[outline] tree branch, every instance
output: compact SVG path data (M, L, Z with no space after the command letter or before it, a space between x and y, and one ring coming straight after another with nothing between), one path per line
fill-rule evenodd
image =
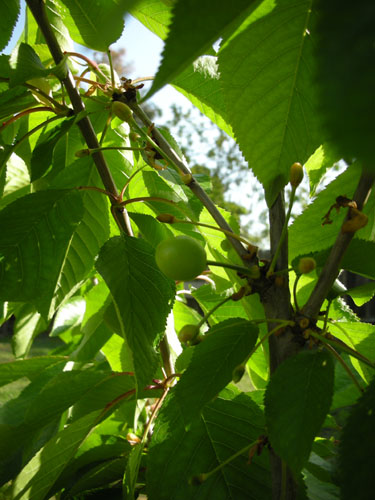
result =
M311 318L316 318L325 299L339 273L341 261L355 233L344 233L340 231L334 244L327 260L320 274L317 282L307 302L301 312L305 315ZM356 201L358 209L361 210L367 199L375 179L375 174L367 171L363 171L353 198Z
M25 0L36 21L45 39L47 45L57 66L64 58L64 55L60 47L53 31L50 25L45 8L45 3L41 0ZM92 154L93 159L104 186L106 190L116 197L119 193L109 168L101 151ZM77 114L85 110L80 94L76 88L71 74L68 70L66 77L61 80L68 94L75 113ZM94 149L100 148L96 135L89 118L85 116L77 123L89 149ZM127 234L132 235L132 230L129 217L126 211L123 207L116 208L112 211L115 212L115 219L120 229ZM111 203L116 204L115 199L111 199Z
M202 203L211 215L220 228L233 233L232 229L220 213L216 206L211 199L197 181L193 177L188 186L195 195ZM187 165L183 162L162 134L161 134L155 126L152 131L157 143L161 149L184 174L191 174L191 172ZM148 127L152 125L152 121L138 104L134 102L127 102L137 117ZM238 240L227 235L228 238L238 255L242 258L248 256L248 252ZM248 260L244 263L252 264L255 263Z

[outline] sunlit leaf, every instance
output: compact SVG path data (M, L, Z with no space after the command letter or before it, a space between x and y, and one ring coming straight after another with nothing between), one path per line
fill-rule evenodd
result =
M17 200L4 208L0 213L0 224L2 231L0 235L1 297L6 300L21 301L29 301L35 304L42 314L46 314L45 305L45 300L52 296L61 271L73 234L83 215L82 201L79 193L68 190L49 190L31 194Z
M258 4L254 10L233 35L224 44L219 53L219 65L229 121L242 152L256 175L265 188L267 204L271 206L281 188L288 182L290 166L297 161L303 164L321 143L315 106L315 84L312 73L315 64L312 53L313 45L311 30L313 19L311 0L296 2L287 1L275 4L274 0L268 0Z
M97 262L97 268L110 289L114 302L116 313L121 326L121 332L130 347L138 384L140 388L150 382L157 365L157 357L155 349L155 344L158 338L163 334L166 322L166 318L171 308L174 295L174 285L172 281L166 278L156 266L153 249L145 241L125 236L112 238L102 247Z
M146 97L150 97L162 87L180 73L207 50L222 34L226 30L234 27L243 14L249 8L250 0L240 0L230 3L217 2L213 13L212 8L212 2L208 0L182 0L175 3L172 13L172 19L165 45L162 62L156 75L151 89Z
M20 4L19 0L9 0L2 4L2 10L0 20L0 50L3 50L6 46L10 39L20 12Z

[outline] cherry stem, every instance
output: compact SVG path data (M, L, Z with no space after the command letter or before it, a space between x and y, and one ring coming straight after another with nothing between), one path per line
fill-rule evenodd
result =
M43 111L44 112L48 111L54 113L54 111L52 108L45 106L41 106L34 108L30 108L19 113L15 115L11 118L5 122L4 122L0 128L0 133L8 126L12 123L19 119L32 113Z
M110 69L111 79L112 88L115 88L115 84L114 71L112 57L110 50L107 50L107 54L109 62Z
M261 441L258 439L247 445L234 454L224 461L219 465L210 471L206 473L202 473L198 475L200 478L200 482L204 481L227 465L235 459L243 454L256 445Z
M81 82L87 83L101 89L103 92L105 89L105 84L102 84L99 82L88 79L78 76L73 76L74 80Z
M314 331L310 331L309 334L319 340L324 344L328 344L339 349L341 349L348 354L353 357L364 363L368 366L374 369L375 365L369 360L361 354L355 350L351 348L345 343L338 339L334 337L330 338L321 335ZM336 323L335 327L336 325L340 328Z
M149 431L158 411L167 395L169 390L169 386L167 384L164 389L164 391L162 395L155 405L150 417L146 425L142 438L142 443L146 442Z
M297 312L300 310L298 305L297 296L297 287L299 280L301 276L301 274L297 274L299 275L296 275L296 278L294 282L293 289L293 296L294 300L295 308Z
M130 83L135 84L145 81L150 81L154 80L154 76L148 76L144 77L138 78L134 80Z
M273 273L284 241L287 233L288 224L291 214L292 209L294 202L296 190L297 188L294 186L292 186L291 194L290 197L288 211L284 223L278 244L274 255L271 262L269 269L267 273L267 277L270 277Z
M102 72L100 68L96 62L90 59L84 55L76 52L66 52L66 51L63 53L69 56L77 57L83 60L97 72L103 77L106 78L106 75Z
M118 150L137 151L142 151L146 148L129 147L131 146L127 147L123 146L124 147L110 146L106 146L108 147L103 147L91 149L87 149L87 150L89 153L90 154L95 153L100 151L109 150Z
M69 110L68 109L67 106L61 104L42 90L35 86L28 83L23 84L29 89L32 91L41 95L50 102L52 103L55 108L65 112Z
M134 172L132 173L127 181L123 187L120 194L120 199L123 200L124 195L128 186L133 178L147 166L145 165L143 165L143 166L139 168Z
M174 202L170 200L163 198L150 196L152 197L142 197L132 198L121 202L119 205L124 206L131 203L140 202L146 202L155 201L165 203L171 205L177 209L181 212L187 217L189 217L188 216L184 210Z
M264 342L276 332L282 328L288 326L294 326L295 322L290 320L273 318L265 319L267 318L260 320L251 320L251 322L258 324L266 322L273 323L278 322L280 324L265 334L255 346L248 355L243 363L244 366L251 357Z
M91 190L99 192L106 195L110 197L115 201L118 202L119 200L119 198L117 197L112 193L104 189L93 186L79 186L75 189L82 190Z
M218 266L234 270L242 273L247 275L251 277L253 276L253 273L251 269L241 266L234 264L209 260L207 260L207 265L212 266Z
M340 355L332 346L325 342L324 346L341 364L347 373L354 383L354 384L360 392L362 394L363 390L356 378L354 374L351 370L350 368L344 360Z
M223 299L210 310L204 315L197 325L198 330L208 319L216 310L227 302L231 300L233 294L229 295L231 296L226 297ZM199 333L198 331L197 335Z
M206 223L202 223L197 221L191 220L184 220L175 218L172 223L182 223L191 224L197 226L205 227L211 229L219 231L248 245L252 246L251 243L244 238L232 232L220 227L211 225Z

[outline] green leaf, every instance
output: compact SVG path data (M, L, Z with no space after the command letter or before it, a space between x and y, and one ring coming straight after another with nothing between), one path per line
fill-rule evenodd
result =
M247 319L247 315L240 301L232 301L230 300L221 306L211 315L209 320L211 324L221 322L230 318L243 318ZM193 297L194 297L202 308L205 314L214 307L227 296L222 294L221 295L217 294L209 284L201 286L192 292ZM232 294L234 290L230 289L229 293Z
M226 29L234 28L237 21L249 7L249 0L240 0L230 3L218 2L212 11L212 2L208 0L182 0L175 3L172 14L173 18L166 41L161 64L149 92L145 97L148 98L182 72L196 59L214 44Z
M41 318L40 314L36 312L35 307L28 304L22 304L20 308L17 312L16 320L14 326L14 332L12 338L12 347L15 358L25 356L29 353L34 337L40 332ZM42 324L45 330L46 326L45 321Z
M149 215L139 213L129 212L130 218L134 221L142 235L148 243L155 247L163 240L173 236L173 233L168 229L167 225L159 222L153 217Z
M27 377L31 379L37 375L47 367L63 361L65 358L61 356L45 356L41 357L38 357L5 363L4 362L0 364L0 386L2 386L19 379L23 377Z
M315 195L318 185L326 171L339 161L341 159L340 156L335 153L329 145L325 143L317 148L307 161L304 166L308 174L310 183L310 196Z
M137 443L133 448L130 454L127 462L126 467L123 484L123 500L133 500L135 497L135 488L140 466L144 444L142 443Z
M205 407L200 417L194 420L188 432L185 430L181 408L172 395L168 397L157 418L149 452L147 471L148 499L153 500L189 500L214 498L222 500L232 498L238 500L253 498L259 500L268 500L271 496L271 479L269 470L268 451L264 449L261 456L255 456L249 467L247 451L225 466L199 486L191 486L188 481L195 475L208 472L220 465L230 457L254 441L265 432L263 415L258 406L246 394L239 394L238 390L232 386L220 394L217 399Z
M76 361L90 362L98 353L104 344L110 339L114 332L108 327L104 321L103 316L106 307L103 307L95 314L89 318L89 319L82 329L83 337L76 350L71 354L71 358Z
M35 100L30 91L22 86L17 86L17 87L6 90L0 94L0 119L2 120L14 114L30 107L35 104Z
M154 251L145 241L125 236L110 239L101 249L96 266L111 292L121 329L121 334L126 340L130 348L137 380L138 389L149 383L156 369L157 363L155 344L164 331L167 317L171 309L175 292L174 283L165 277L157 267L154 258Z
M80 371L70 371L63 372L51 379L43 388L30 405L24 416L24 423L29 429L43 426L61 414L84 396L92 387L100 385L100 382L104 380L108 377L108 373L100 372Z
M39 138L37 144L32 153L30 166L31 170L31 181L33 182L41 177L50 169L55 149L58 143L69 131L76 121L76 117L72 117L64 120L56 126L49 130L46 134L42 134Z
M75 291L76 287L86 278L93 267L95 258L100 248L109 236L108 201L102 194L92 191L83 191L82 196L84 207L84 215L73 236L63 267L58 287L56 287L53 299L50 305L50 314ZM91 159L85 158L74 162L62 171L54 180L54 186L67 187L73 188L80 185L101 186L100 179Z
M10 65L12 69L10 75L10 86L14 87L25 82L30 79L40 77L45 77L51 73L51 69L45 68L38 55L32 47L26 43L22 43L14 49L10 58Z
M363 162L366 167L374 171L373 160L375 152L372 129L373 125L371 118L375 111L375 104L373 98L373 90L375 82L375 75L371 69L375 63L375 55L373 49L373 25L375 21L374 3L370 0L363 0L359 11L352 17L352 3L348 1L333 0L329 2L321 1L317 2L318 20L316 28L316 47L315 52L317 63L316 79L320 100L320 112L324 119L329 138L336 147L339 155L350 158L356 158Z
M81 324L85 313L85 300L81 297L74 296L68 301L60 308L56 314L50 334L51 337L57 336L66 331L70 330L74 327Z
M334 377L334 365L330 355L323 351L303 351L298 354L284 361L272 375L265 394L265 413L271 446L280 457L285 460L289 467L297 473L302 469L309 456L313 442L323 423L332 401Z
M45 304L53 294L60 275L73 234L83 215L83 208L80 193L68 190L48 190L31 194L17 200L4 208L0 213L0 225L2 229L0 236L0 264L1 274L0 278L1 288L0 297L5 300L18 301L28 301L36 305L37 309L44 315L48 313Z
M3 196L0 201L0 208L1 208L18 198L27 194L29 194L31 189L29 172L25 163L20 157L13 153L7 162L6 167L6 179Z
M106 485L117 482L121 480L126 463L126 458L121 457L105 461L96 466L89 469L89 471L80 476L69 491L69 495L74 495L95 489L101 489Z
M134 400L134 407L135 405L135 383L134 376L130 375L127 373L115 373L107 373L105 378L99 381L96 385L91 387L83 396L82 398L77 401L72 409L71 418L73 421L78 419L88 413L96 410L105 408L108 406L112 406L118 402Z
M133 7L129 8L131 15L140 21L147 28L163 40L167 37L169 24L171 23L173 0L138 0Z
M61 16L68 29L71 36L74 41L91 49L105 52L112 43L116 42L121 35L124 27L124 17L126 10L130 8L134 0L127 0L127 2L123 2L116 0L98 0L94 3L90 0L59 0Z
M354 498L361 500L367 500L371 497L375 488L375 477L374 473L375 467L374 445L375 441L375 380L370 385L354 407L343 430L340 442L339 471L339 478L341 490L341 496L342 500L348 500Z
M356 306L360 307L366 303L371 300L375 293L375 282L370 282L351 288L347 290L347 294L350 295L356 305Z
M354 238L350 244L348 249L344 256L342 263L342 268L343 268L371 279L375 279L375 261L371 258L363 258L364 255L372 255L375 250L375 243L372 241L366 241L359 238Z
M5 48L9 41L11 37L19 15L20 11L20 4L19 0L8 0L1 5L0 29L0 49L1 51Z
M267 204L271 206L281 188L288 182L290 166L297 161L303 164L321 143L315 105L315 90L316 84L312 76L314 61L312 52L313 44L310 33L312 23L311 0L297 2L287 1L276 3L272 0L267 0L257 4L254 10L233 35L224 44L219 53L219 67L229 120L242 152L256 175L265 188Z
M295 219L289 230L289 258L292 259L298 255L303 255L320 250L331 247L338 234L347 210L341 208L340 213L336 213L335 208L331 213L331 217L332 223L322 226L323 218L330 208L335 202L337 196L342 195L350 197L354 194L355 187L360 176L360 169L358 165L351 165L347 170L329 184L303 212L300 216Z
M329 324L329 331L336 337L341 340L371 361L375 361L375 326L369 323L353 322L340 321ZM364 363L352 357L350 359L354 367L364 380L369 384L374 376L374 370L369 367Z
M21 472L15 479L13 489L13 496L14 500L43 500L54 483L69 462L74 456L77 450L90 431L98 423L101 416L101 411L95 411L87 415L64 428L49 440L26 465Z
M240 318L232 318L213 326L206 334L204 340L195 347L189 364L173 392L177 404L179 404L182 418L186 426L190 425L193 419L198 416L204 405L217 395L232 379L234 368L243 362L254 346L258 335L258 326Z
M213 56L202 56L170 82L175 88L191 101L191 103L195 106L214 123L230 136L233 136L233 132L230 126L227 122L227 113L217 63L217 57Z
M368 241L355 237L351 242L341 262L340 267L342 268L370 279L375 279L375 263L374 259L364 259L363 255L372 255L375 251L375 243L371 241ZM298 249L291 243L294 253L299 256L293 260L293 264L294 268L298 263L300 255L301 256L311 256L316 260L317 268L322 268L328 257L330 250L330 246L325 250L309 253L298 253ZM311 247L320 246L320 242L314 244L311 240ZM294 226L291 226L291 233L293 229L293 237L295 233L294 231ZM321 230L325 230L326 225ZM305 224L309 221L305 220ZM331 238L335 238L333 234ZM339 218L342 222L342 217ZM336 225L335 222L332 223Z

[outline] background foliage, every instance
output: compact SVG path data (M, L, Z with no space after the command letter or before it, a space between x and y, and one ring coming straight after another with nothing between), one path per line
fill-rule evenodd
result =
M374 325L361 322L341 297L350 295L358 306L367 303L374 295L374 170L372 163L373 48L375 9L370 0L363 0L355 12L351 3L280 0L262 0L212 4L209 0L100 0L94 4L88 0L27 0L26 26L12 53L0 55L0 277L1 323L13 322L12 359L0 359L0 480L2 497L21 500L110 498L189 499L300 499L371 498L374 490ZM114 73L107 51L123 31L126 11L166 42L162 62L149 90ZM188 117L176 109L170 131L151 123L146 100L168 82L219 128L208 150L214 169L205 168L190 149L196 140L182 130ZM269 210L269 259L259 258L254 244L266 241L252 237L250 224L245 239L227 237L229 230L239 235L238 216L244 210L223 200L233 171L240 186L244 168L252 169ZM155 264L155 248L162 240L186 234L206 248L208 269L193 282L171 281ZM304 165L314 199L288 227L294 197L307 195L288 181L294 162ZM1 3L0 48L6 47L19 15L20 3L14 0ZM343 268L370 280L366 285L346 290L336 278ZM134 114L125 121L113 115L113 100L130 106ZM200 334L186 343L176 335L185 324L197 325ZM35 356L34 345L48 333L58 345ZM98 52L96 62L74 51L76 43ZM333 170L341 159L342 172L326 186L322 175ZM301 258L308 256L315 262L310 272L301 271ZM167 225L159 217L166 212L179 220ZM218 207L206 195L212 193Z

